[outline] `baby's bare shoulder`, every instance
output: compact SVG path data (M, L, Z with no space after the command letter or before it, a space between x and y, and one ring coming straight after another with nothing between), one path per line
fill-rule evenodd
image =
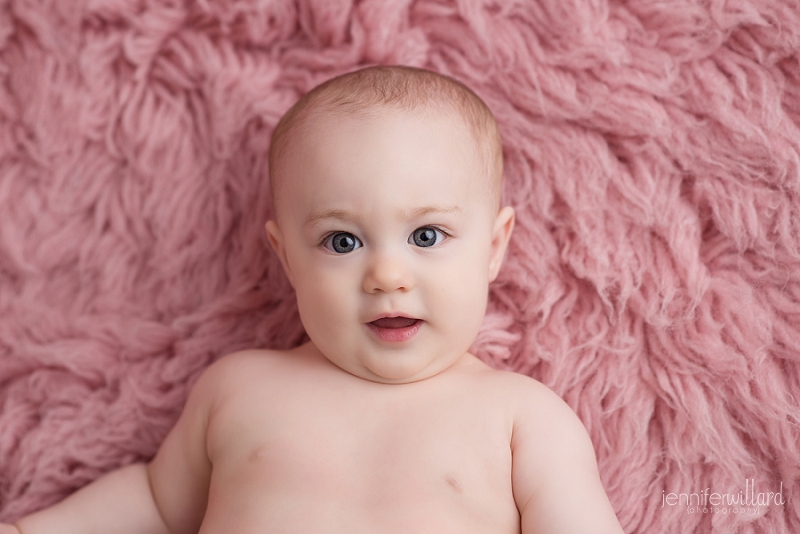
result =
M497 389L504 398L512 414L516 434L526 434L529 440L546 441L557 433L563 439L574 438L584 440L587 436L585 428L573 410L561 397L546 385L535 379L518 373L503 371L495 371L493 378Z
M489 370L484 375L483 380L495 398L499 398L510 417L512 426L512 448L521 451L537 465L537 469L547 470L552 468L554 464L544 461L537 463L536 459L559 457L563 456L569 462L579 458L594 463L594 451L587 432L583 424L571 407L554 391L536 379L514 372L495 370Z
M194 385L192 395L211 400L218 400L230 393L246 391L250 386L254 387L267 385L271 382L281 380L282 368L286 367L287 351L283 351L260 349L251 349L228 354L218 359L205 369Z
M485 365L485 370L480 377L483 382L494 394L503 398L517 418L543 416L547 413L554 411L559 411L565 408L571 412L570 408L566 404L559 396L548 387L539 381L526 375L515 372L492 369Z
M523 433L530 435L535 439L543 438L548 434L539 430L557 426L565 432L580 434L585 432L583 425L568 404L555 392L538 380L516 372L497 370L481 363L481 367L475 366L475 372L471 374L472 383L463 385L474 395L478 390L485 393L484 400L488 406L501 410L508 416L513 427L513 432L518 436Z

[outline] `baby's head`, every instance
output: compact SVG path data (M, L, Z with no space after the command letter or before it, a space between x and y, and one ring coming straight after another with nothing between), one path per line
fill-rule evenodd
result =
M301 319L312 342L325 357L349 373L375 382L407 383L432 377L456 363L474 341L485 312L489 282L496 278L515 219L511 207L499 209L502 174L502 150L496 122L485 104L470 90L455 80L427 71L405 67L373 67L331 79L304 96L277 124L270 150L270 175L276 219L267 223L268 237L296 291Z
M333 121L346 116L376 117L389 112L423 115L441 113L460 119L471 134L480 157L482 174L490 195L498 208L501 200L503 167L502 146L497 124L490 110L478 96L463 84L449 77L426 70L401 66L380 66L367 68L336 77L316 87L299 100L280 120L273 133L269 156L269 170L275 211L282 209L279 198L286 175L291 173L284 164L291 163L295 139L324 121Z

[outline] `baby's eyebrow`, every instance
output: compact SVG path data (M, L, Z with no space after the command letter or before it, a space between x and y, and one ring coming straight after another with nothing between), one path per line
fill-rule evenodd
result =
M342 221L351 222L356 218L347 211L338 209L333 209L331 210L326 210L322 212L312 214L307 217L304 224L306 227L315 225L321 221L327 219L337 219Z
M460 207L456 206L427 206L412 210L411 213L412 218L416 218L424 216L431 214L460 214L462 211Z
M352 222L356 220L357 216L345 210L337 209L331 209L309 215L305 220L304 227L313 226L326 219L335 219L347 222ZM457 206L425 206L408 211L410 218L417 218L432 214L458 214L462 213L462 209Z

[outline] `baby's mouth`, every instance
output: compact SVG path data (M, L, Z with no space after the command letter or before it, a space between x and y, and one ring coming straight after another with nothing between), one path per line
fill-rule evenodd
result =
M419 319L404 317L384 317L368 323L378 328L393 329L406 328L415 324Z
M401 316L394 317L383 317L365 324L375 336L383 342L392 344L399 343L403 343L413 338L419 331L423 323L423 320Z

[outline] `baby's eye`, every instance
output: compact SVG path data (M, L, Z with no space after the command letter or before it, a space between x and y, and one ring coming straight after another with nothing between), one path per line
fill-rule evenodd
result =
M440 243L445 237L441 231L433 227L422 227L415 230L409 238L409 243L421 247L430 247Z
M348 253L362 246L361 242L357 237L350 233L346 232L338 232L325 239L324 244L325 247L330 250L337 253L342 254Z

